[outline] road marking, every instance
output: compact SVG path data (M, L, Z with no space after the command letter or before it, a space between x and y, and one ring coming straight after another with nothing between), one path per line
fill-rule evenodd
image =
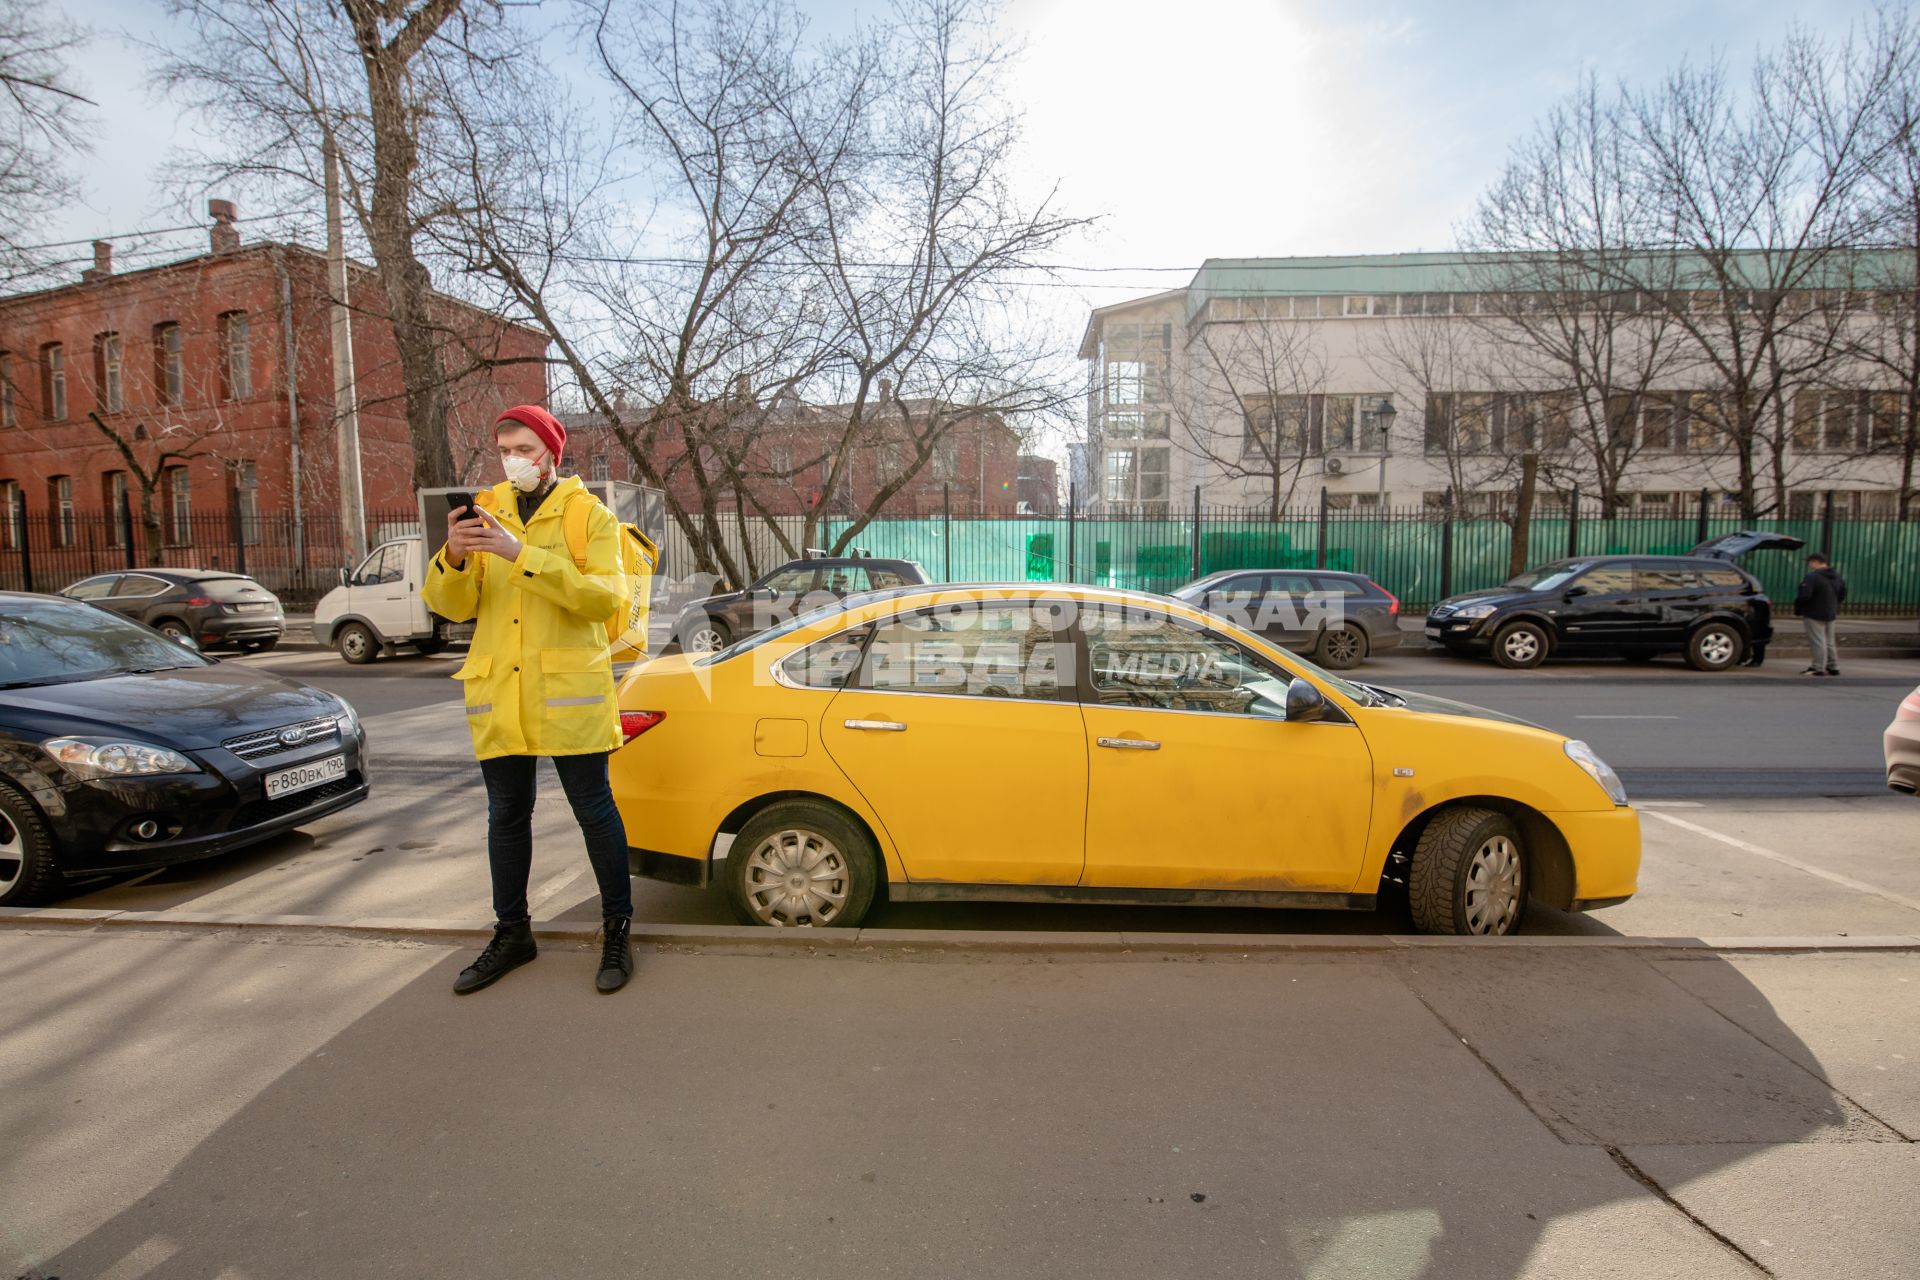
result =
M1615 715L1599 714L1592 715L1578 715L1574 718L1581 720L1678 720L1683 718L1677 715L1659 715L1655 714L1643 715L1636 714L1632 715L1624 714Z
M1663 812L1654 811L1646 815L1666 823L1707 837L1733 847L1856 891L1872 895L1914 911L1920 911L1920 901L1862 881L1820 868Z
M1671 809L1699 809L1704 807L1702 802L1686 800L1669 800L1663 801L1654 800L1650 801L1634 801L1634 807L1640 809L1666 808Z

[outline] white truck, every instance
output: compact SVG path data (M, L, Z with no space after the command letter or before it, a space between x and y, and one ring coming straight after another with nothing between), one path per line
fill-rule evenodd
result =
M336 649L346 661L357 665L374 661L383 651L397 653L404 645L424 654L438 653L450 644L471 639L472 623L453 623L429 612L420 594L427 563L445 541L446 493L472 494L473 489L428 489L419 491L420 525L426 536L409 533L381 542L356 568L340 570L340 583L316 604L312 628L316 642ZM587 484L623 522L636 524L659 544L664 536L664 497L659 491L623 482L600 481Z

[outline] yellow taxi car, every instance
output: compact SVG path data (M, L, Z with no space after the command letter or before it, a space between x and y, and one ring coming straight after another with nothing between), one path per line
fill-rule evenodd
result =
M853 596L713 653L662 657L630 671L618 691L629 743L611 758L613 788L627 827L634 873L701 886L720 878L743 921L780 926L856 926L877 899L1199 904L1368 909L1403 884L1417 928L1436 933L1506 935L1521 926L1529 897L1567 911L1613 905L1634 894L1640 858L1640 824L1615 773L1584 744L1478 707L1344 681L1224 620L1163 597L1056 584L901 588Z

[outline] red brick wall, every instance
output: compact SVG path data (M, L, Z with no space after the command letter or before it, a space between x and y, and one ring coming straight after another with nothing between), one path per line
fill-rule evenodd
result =
M101 511L104 473L126 468L119 453L87 416L90 409L130 443L141 430L149 438L131 444L146 467L175 442L202 455L187 462L196 514L225 511L229 463L245 460L255 465L260 513L289 512L293 503L293 446L280 278L271 248L258 246L0 301L0 350L11 354L17 423L0 427L0 479L19 482L34 515L47 509L49 476L71 475L79 512ZM370 513L412 510L412 458L398 361L377 280L364 272L354 281L354 336L365 501ZM338 493L330 329L324 259L307 251L289 248L284 255L292 304L293 372L300 429L301 504L306 512L336 510ZM545 400L544 338L451 303L442 319L474 348L527 361L475 373L457 349L449 354L456 466L487 460L494 416L510 404ZM237 399L223 393L221 316L237 310L247 313L251 391ZM166 321L180 325L184 394L178 407L163 405L156 382L154 327ZM67 415L58 422L44 417L39 366L41 349L57 341L66 353ZM110 413L95 375L95 335L110 331L120 334L124 408Z

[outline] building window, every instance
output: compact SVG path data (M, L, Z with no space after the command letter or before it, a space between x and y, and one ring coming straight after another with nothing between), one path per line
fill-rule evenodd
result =
M1155 504L1165 506L1169 492L1169 450L1164 447L1111 448L1106 455L1106 498L1111 504L1146 508Z
M55 421L64 420L67 415L67 388L63 346L57 342L42 347L41 371L42 375L42 399L43 415L46 419Z
M1690 441L1687 407L1689 399L1686 395L1649 394L1642 399L1640 409L1640 445L1644 450L1663 452L1684 450Z
M21 506L22 492L18 483L12 480L0 481L0 546L10 550L17 546L16 536L17 522L22 517Z
M1112 326L1103 345L1105 361L1105 401L1115 405L1139 405L1163 402L1166 398L1167 375L1171 357L1171 325L1164 324L1117 324Z
M49 521L54 544L58 547L72 547L75 541L75 519L72 476L61 475L48 478Z
M610 456L603 454L597 454L589 457L589 479L594 482L607 482L610 478Z
M191 493L188 469L184 466L170 466L164 471L163 486L168 514L167 537L170 546L191 546Z
M124 385L121 340L119 334L110 332L96 335L94 342L94 376L97 401L100 408L105 414L116 414L124 411Z
M178 323L168 322L155 326L153 333L155 368L155 388L162 406L178 407L184 399L184 371L182 357L182 336Z
M1246 432L1242 442L1242 460L1250 458L1276 459L1305 456L1309 443L1308 421L1310 398L1306 396L1250 397L1246 403Z
M1330 395L1320 398L1320 452L1328 453L1353 451L1355 445L1355 397L1348 395Z
M246 545L256 545L260 542L259 527L257 465L253 460L239 460L232 463L234 481L243 537Z
M1801 391L1794 397L1792 412L1793 441L1797 450L1853 453L1877 447L1882 440L1897 438L1897 427L1878 423L1876 408L1884 406L1892 414L1897 412L1898 397L1854 392L1827 392Z
M123 509L127 501L127 472L116 470L104 473L102 477L102 505L108 528L108 545L114 548L122 548L126 545Z
M11 353L0 353L0 426L13 427L17 425L17 409L14 376L14 362Z
M1506 444L1504 407L1497 396L1481 394L1437 393L1428 396L1425 416L1424 451L1430 455L1457 455L1489 453Z
M252 395L249 340L249 318L246 312L228 312L221 317L221 371L223 400L242 400Z

